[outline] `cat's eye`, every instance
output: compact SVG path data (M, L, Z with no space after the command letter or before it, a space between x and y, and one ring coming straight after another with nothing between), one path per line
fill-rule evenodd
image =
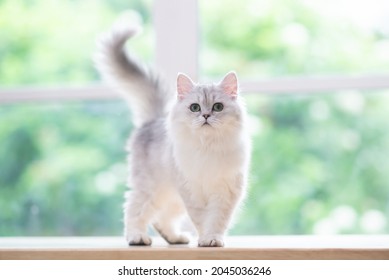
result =
M213 111L219 112L223 110L224 109L224 105L221 103L215 103L213 106Z
M190 105L189 109L193 112L199 112L201 109L200 105L196 103L194 103Z

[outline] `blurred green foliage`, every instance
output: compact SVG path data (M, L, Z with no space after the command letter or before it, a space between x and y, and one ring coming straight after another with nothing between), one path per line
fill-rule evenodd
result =
M246 96L253 139L252 167L248 195L232 233L237 234L380 233L388 233L389 201L388 171L389 133L387 122L389 109L389 90L371 92L341 91L312 96L306 95L272 96L253 94ZM17 235L115 235L122 233L122 205L127 173L124 146L132 127L130 114L123 101L80 102L0 105L0 236ZM218 77L234 68L242 78L288 75L370 73L388 73L389 67L389 35L375 28L360 28L356 23L343 18L333 18L307 1L278 0L274 1L199 1L202 36L200 58L201 76ZM150 11L152 1L32 0L19 1L1 0L0 5L0 86L91 83L99 79L90 60L96 36L109 25L120 12L129 9L137 11L144 20L145 32L130 44L134 52L144 60L152 61L153 39Z
M386 20L387 13L380 13L381 8L368 5L367 1L360 1L373 11L363 10L361 6L350 0L331 1L325 0L308 1L300 0L275 0L271 1L251 0L238 1L234 0L218 1L208 1L204 0L200 2L202 37L203 41L200 66L202 71L208 75L218 76L224 73L226 69L235 69L240 77L255 78L270 76L290 75L314 75L348 73L346 74L377 73L387 73L389 62L389 28ZM352 12L348 9L346 5L353 6ZM374 23L367 15L374 17ZM380 20L385 23L380 25Z
M100 235L117 233L121 225L121 207L126 174L124 145L131 127L130 118L125 103L112 102L71 102L64 104L56 104L4 105L0 107L0 118L3 120L0 125L0 161L2 167L0 171L0 235L84 235L93 234Z
M253 154L251 178L251 186L241 222L234 230L235 233L265 233L274 234L297 233L326 233L330 234L345 233L383 233L388 231L387 225L389 194L386 151L389 151L389 132L386 123L389 101L389 90L378 92L342 92L314 97L304 96L289 96L267 97L247 96L253 130Z
M101 32L105 31L121 12L125 9L134 9L144 16L146 20L150 21L150 1L127 1L123 0L107 1L81 0L44 0L40 1L28 0L15 1L9 0L2 0L0 4L0 55L1 59L0 70L0 86L27 84L78 84L96 80L98 76L91 62L91 57L94 50L96 38ZM141 57L151 58L152 44L145 40L136 40L132 45ZM148 21L144 32L146 38L150 38L150 24Z

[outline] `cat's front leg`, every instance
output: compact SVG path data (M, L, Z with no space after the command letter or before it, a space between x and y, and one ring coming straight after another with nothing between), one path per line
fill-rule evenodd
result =
M151 245L152 241L147 232L147 228L148 224L152 217L155 211L149 197L143 193L135 190L134 191L126 193L126 201L124 205L124 232L128 245L132 246L137 245Z
M204 215L205 219L202 226L204 230L199 236L198 242L198 246L203 247L224 247L224 236L227 230L233 210L225 206L227 205L221 201L212 201L205 211Z
M221 195L219 194L211 196L206 207L204 215L205 218L203 224L203 232L199 235L198 246L203 247L224 247L224 237L227 230L231 222L232 217L236 207L239 201L241 196L240 192L234 192L236 193L223 194Z
M198 246L203 247L224 247L224 236L231 222L235 210L239 202L243 196L245 183L242 175L238 175L227 180L226 178L219 181L219 185L213 184L206 187L201 187L202 183L183 184L179 191L191 219L196 228L199 237L198 242Z

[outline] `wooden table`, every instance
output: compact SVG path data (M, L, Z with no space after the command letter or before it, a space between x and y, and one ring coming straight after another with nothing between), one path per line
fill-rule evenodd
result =
M85 259L94 260L116 260L135 259L139 260L160 259L172 260L199 259L228 259L289 260L325 260L332 259L337 260L341 259L354 260L372 260L376 259L389 260L389 235L344 235L340 236L235 236L226 238L226 248L198 248L195 240L188 245L181 245L169 246L161 238L154 238L152 247L127 247L123 237L0 237L0 260L81 260Z

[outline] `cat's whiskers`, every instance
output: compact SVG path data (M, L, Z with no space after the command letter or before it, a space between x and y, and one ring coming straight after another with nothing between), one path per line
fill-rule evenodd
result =
M197 118L192 120L192 125L196 128L201 127L204 123L204 121L200 119Z
M214 119L210 120L210 122L212 125L213 126L217 127L221 125L222 123L222 121L216 118L212 118Z

